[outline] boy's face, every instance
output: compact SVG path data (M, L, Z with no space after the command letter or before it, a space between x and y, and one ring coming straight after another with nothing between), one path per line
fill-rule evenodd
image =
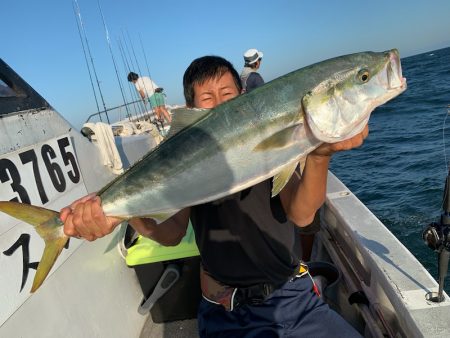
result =
M230 72L226 72L219 78L211 78L207 80L202 84L194 84L194 106L197 108L213 108L222 103L235 97L240 94L232 76Z

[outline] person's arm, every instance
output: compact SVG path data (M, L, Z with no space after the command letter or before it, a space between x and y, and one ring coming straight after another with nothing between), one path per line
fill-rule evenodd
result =
M152 219L148 218L133 218L129 220L129 224L139 233L145 237L147 237L165 246L173 246L179 244L183 237L185 236L189 220L190 212L190 208L185 208L180 211L162 223L158 224Z
M60 217L64 224L64 233L69 236L86 238L89 242L102 237L112 232L124 219L113 217L107 217L103 212L100 198L94 194L90 194L73 202L70 206L66 207L61 210ZM134 218L129 220L130 224L140 233L144 236L149 237L163 245L175 245L179 243L185 234L189 219L190 209L186 207L162 223L158 224L152 219Z
M146 96L144 90L140 89L138 91L141 97L141 98L146 106L147 103L146 98Z
M327 177L329 164L332 154L336 152L350 149L361 146L368 133L368 126L359 134L347 140L332 144L324 144L308 155L303 173L301 178L295 173L287 184L280 193L280 197L285 211L289 219L298 226L302 227L306 226L312 222L316 212L325 201Z
M140 77L134 84L135 87L140 96L146 106L146 94L143 87L142 83L142 79Z
M296 172L280 193L280 198L284 209L289 219L298 226L303 227L311 223L317 210L318 210L325 200L327 172L328 173L329 156L324 156L316 157L310 154L307 158L305 167L301 179Z

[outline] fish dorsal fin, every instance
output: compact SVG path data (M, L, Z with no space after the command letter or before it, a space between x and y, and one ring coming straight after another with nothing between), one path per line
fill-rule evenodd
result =
M171 126L169 132L166 137L166 139L171 137L180 131L196 122L209 113L211 109L184 108L177 108L172 110L171 109L172 119Z
M283 167L281 171L276 175L273 178L272 193L272 197L276 196L284 187L290 179L295 170L297 166L297 162L293 162Z
M256 151L263 151L276 149L280 149L286 147L290 145L295 141L295 137L297 133L298 128L302 126L302 123L298 123L275 133L258 144L253 150Z

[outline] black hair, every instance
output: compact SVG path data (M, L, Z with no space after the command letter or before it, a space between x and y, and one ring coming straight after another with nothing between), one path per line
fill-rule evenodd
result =
M183 83L185 100L188 107L194 107L194 100L195 96L194 87L195 84L202 84L206 81L213 78L219 78L227 72L230 72L233 78L235 84L239 92L241 93L242 87L239 75L231 63L222 57L216 56L204 56L194 60L185 71L183 78Z
M130 72L127 77L127 80L130 82L137 80L138 80L139 76L139 75L133 72Z

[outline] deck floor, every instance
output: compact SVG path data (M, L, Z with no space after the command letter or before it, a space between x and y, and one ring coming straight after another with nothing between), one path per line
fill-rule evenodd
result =
M198 332L197 323L196 319L177 321L166 323L154 323L152 319L151 315L149 315L140 335L140 338L199 338Z

